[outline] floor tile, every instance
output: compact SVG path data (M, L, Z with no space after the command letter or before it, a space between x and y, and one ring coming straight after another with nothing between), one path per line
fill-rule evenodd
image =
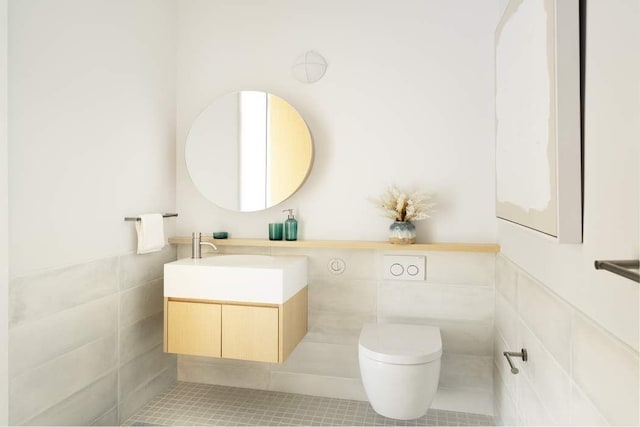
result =
M126 421L124 425L131 426L162 426L185 425L212 426L220 425L229 426L388 426L492 426L494 421L491 416L432 409L424 416L415 420L404 421L386 418L374 412L368 402L355 401L278 392L204 384L179 382L174 386L158 396Z

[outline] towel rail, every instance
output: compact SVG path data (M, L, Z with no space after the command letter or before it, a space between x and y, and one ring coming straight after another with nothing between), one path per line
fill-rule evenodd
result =
M507 360L507 361L510 367L511 372L515 375L519 373L519 369L515 367L511 359L511 357L517 357L522 358L523 361L526 362L528 361L528 355L527 350L523 348L520 352L505 351L504 350L503 355Z
M640 268L640 260L596 260L594 263L595 269L601 270L600 269L609 271L613 273L629 279L640 283L640 274L631 270Z
M165 213L161 216L163 216L163 218L172 217L176 217L179 215L176 213ZM125 217L124 220L127 221L139 221L141 220L140 217Z

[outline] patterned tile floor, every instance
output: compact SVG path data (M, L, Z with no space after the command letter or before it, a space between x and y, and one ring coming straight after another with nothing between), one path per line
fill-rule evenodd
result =
M484 426L493 425L493 420L491 416L440 410L429 410L426 415L416 420L402 421L386 418L376 414L367 402L266 391L194 383L178 382L175 386L158 396L128 420L124 425L135 426L161 425L166 426L191 426L195 425L210 426Z

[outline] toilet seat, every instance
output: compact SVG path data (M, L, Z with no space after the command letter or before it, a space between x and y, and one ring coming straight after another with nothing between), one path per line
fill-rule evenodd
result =
M440 358L442 354L442 343L439 328L425 325L397 324L381 324L369 323L364 325L359 338L359 350L363 356L380 362L403 365L410 365L428 363Z

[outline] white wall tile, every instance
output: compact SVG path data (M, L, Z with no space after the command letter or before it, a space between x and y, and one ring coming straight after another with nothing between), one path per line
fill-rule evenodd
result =
M450 353L464 354L480 356L488 356L492 355L493 349L493 344L494 326L493 319L486 319L488 320L475 321L436 320L430 323L436 326L440 327L443 344L443 351Z
M58 403L92 383L110 371L117 368L117 346L116 335L112 335L89 344L74 351L68 353L10 380L10 424L20 424L44 410Z
M158 345L147 352L137 357L126 363L121 364L120 369L119 384L119 395L121 401L126 400L130 394L137 392L141 386L157 376L159 373L176 365L176 355L163 352L162 345Z
M66 419L71 424L87 424L117 420L117 387L109 392L100 380L93 384L94 379L109 369L122 379L120 385L128 390L134 389L161 371L171 369L175 381L176 357L162 353L162 263L175 258L175 248L166 248L161 252L146 256L128 255L40 273L15 279L13 292L14 320L11 330L11 395L10 404L13 422L25 422L26 418L37 416L28 423L45 424L57 424ZM155 347L168 364L162 366L146 361L139 367L127 370L135 358ZM137 395L124 405L133 409L133 401L141 401ZM154 282L141 283L152 277L157 276L161 274ZM127 290L118 293L118 281ZM118 351L123 367L116 366Z
M638 421L638 354L633 349L622 343L571 306L505 259L511 276L513 267L519 277L518 296L520 313L511 310L507 301L499 291L496 295L496 339L495 350L496 372L501 379L501 385L496 384L496 410L509 411L500 401L505 390L513 393L514 387L519 392L515 401L519 423L536 423L545 422L563 425L581 425L632 424ZM509 323L514 316L518 317L517 346L508 349L516 351L523 346L529 350L529 362L518 364L522 372L516 376L510 375L501 355L508 345L504 341L504 336L513 336ZM530 414L537 412L536 405L544 408L542 420L538 420ZM572 370L569 376L569 365Z
M360 378L360 374L358 358L358 349L357 345L345 345L308 342L304 339L295 349L284 363L280 365L274 365L271 370L281 372L292 372L309 374L321 376L325 376L349 378Z
M140 355L163 343L164 312L160 312L142 320L120 329L119 345L120 351L120 363L123 364Z
M140 409L147 403L157 395L175 384L176 380L176 369L174 365L160 372L148 382L141 384L135 392L128 395L125 399L120 401L118 407L118 423L120 425Z
M512 306L517 307L517 287L518 269L507 257L500 253L496 255L496 260L495 273L496 271L495 283L496 291L500 293Z
M458 284L488 286L493 287L495 279L495 254L489 253L442 252L429 252L426 256L426 281L430 283L445 284Z
M571 421L571 426L605 426L609 424L595 406L584 394L576 384L572 382Z
M493 352L494 324L493 319L481 321L465 321L432 319L422 318L390 317L378 316L378 322L383 323L393 323L422 324L440 327L440 330L444 352L462 354L482 356L491 356Z
M219 359L202 357L179 355L177 368L178 370L178 380L183 381L239 387L266 390L268 389L272 364L244 361L229 359Z
M24 424L29 425L91 425L117 405L117 372L114 370L108 374L54 406L45 410L29 420Z
M482 391L462 389L451 389L439 387L430 408L435 409L470 413L489 415L493 415L493 394L488 391Z
M124 328L130 325L155 314L163 311L163 280L161 279L124 291L120 293L120 327Z
M640 421L638 411L640 399L639 392L639 364L638 353L628 347L579 314L575 314L573 328L573 345L571 355L574 382L583 390L585 394L596 406L612 425L638 425Z
M102 337L115 335L117 327L118 299L116 295L111 295L49 316L20 324L10 329L9 336L10 341L9 352L11 372L12 377L23 373L39 365L96 340Z
M498 292L495 293L495 317L496 333L500 333L503 338L506 342L508 347L515 348L517 344L518 324L518 315L513 306Z
M118 419L118 410L117 405L110 410L100 416L91 423L91 425L100 426L114 426L119 424Z
M441 387L452 389L462 389L492 392L493 372L493 357L489 356L473 356L448 353L443 353L441 361L441 367L439 385Z
M51 270L26 276L15 278L10 281L9 296L9 318L11 326L27 320L43 317L114 293L118 291L117 270L117 258L114 257L59 269Z
M588 313L592 319L613 333L636 351L640 351L640 286L628 279L603 270L597 271L592 269L593 260L589 259L586 267L596 277L591 277L580 284L574 303L584 313ZM604 258L612 257L601 248L599 257ZM621 255L619 259L625 259Z
M395 316L420 318L477 321L493 319L494 307L494 289L488 287L430 284L422 282L384 281L380 283L378 299L378 315L382 317L391 317Z
M341 344L357 344L361 329L365 323L375 322L376 318L375 314L348 313L343 313L316 311L309 311L308 318L308 331L303 340L310 342Z
M571 321L572 309L569 305L553 295L526 273L521 272L518 276L518 308L519 314L526 324L536 336L556 359L565 371L569 370L571 335Z
M494 364L494 415L494 420L497 425L516 426L518 421L517 410L515 401L516 395L515 387L512 391L503 380L503 377L499 371L497 365Z
M360 378L354 378L334 377L300 373L284 372L274 371L271 375L269 390L290 393L295 393L316 396L328 397L362 401L368 400Z
M522 376L518 380L517 393L516 402L517 400L518 414L518 424L526 426L546 426L555 425L542 404L539 397L531 386L526 377Z
M191 247L190 245L186 245L178 244L179 245L175 245L177 249L177 259L191 258ZM219 248L219 251L221 251L221 248Z
M308 273L310 277L330 277L342 280L360 279L361 280L379 280L382 276L382 271L381 258L378 251L370 250L344 250L316 248L272 248L272 255L285 255L289 254L304 255L308 256ZM345 264L344 272L338 275L331 273L328 267L329 261L335 258L341 259Z
M552 355L546 350L542 344L521 321L519 327L519 346L513 350L517 351L521 348L526 348L528 353L528 361L524 362L520 359L514 359L520 370L520 375L526 376L531 386L536 392L551 419L558 425L569 425L571 421L570 405L571 401L571 381L568 373L564 371Z
M376 294L377 282L368 280L342 280L334 278L322 277L309 277L309 309L316 311L348 313L373 314L376 312Z
M163 277L164 264L177 259L176 247L172 245L168 245L161 251L145 254L133 254L121 256L118 259L119 264L118 275L120 289L123 290L127 289L160 279Z
M502 386L506 389L506 391L515 402L517 394L517 386L519 375L515 375L511 373L508 363L503 353L505 351L518 351L513 347L509 347L498 332L495 336L494 351L494 363L496 372L500 374ZM520 368L521 362L516 359L515 364Z

